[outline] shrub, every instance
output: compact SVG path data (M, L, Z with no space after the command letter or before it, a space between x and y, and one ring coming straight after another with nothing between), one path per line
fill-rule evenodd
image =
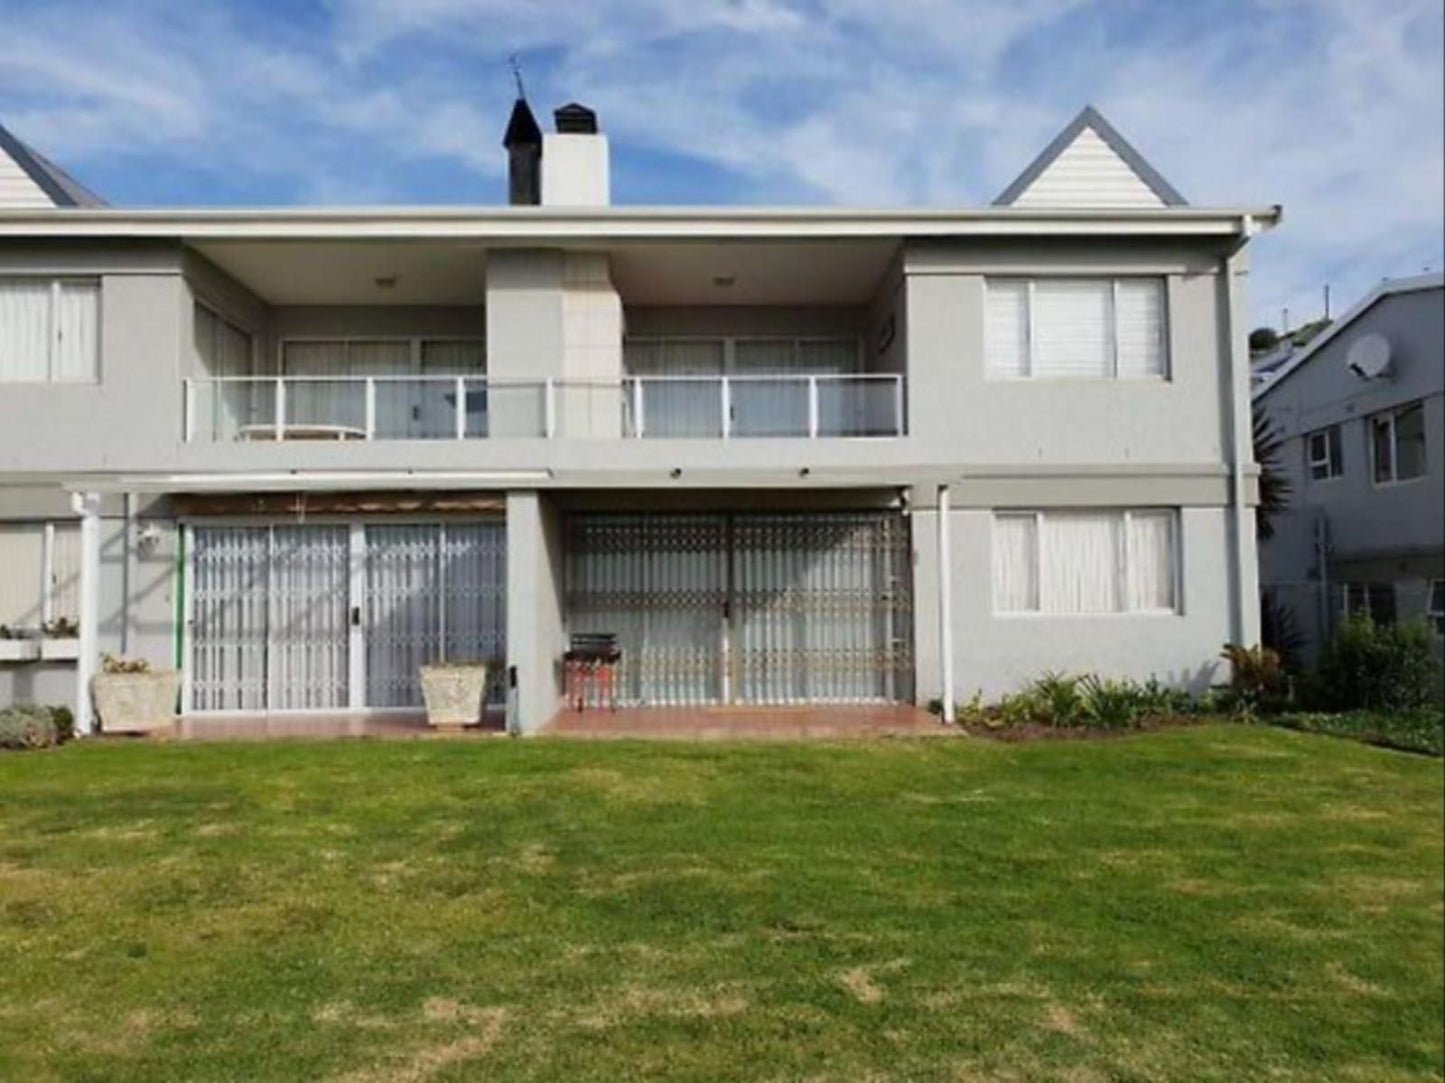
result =
M50 716L56 728L58 743L64 743L74 738L75 732L75 721L73 712L70 708L63 706L49 707Z
M1106 729L1121 729L1133 726L1141 714L1141 690L1133 681L1105 679L1091 673L1080 679L1082 702L1081 717L1087 724Z
M1033 706L1040 722L1057 727L1069 727L1077 724L1083 709L1083 697L1079 690L1080 679L1075 676L1060 674L1051 671L1035 681L1030 690Z
M1377 625L1366 615L1356 615L1345 621L1337 630L1320 665L1321 692L1326 705L1335 710L1411 711L1432 706L1435 694L1437 664L1433 655L1433 632L1424 620L1398 625Z
M50 709L36 706L16 706L0 711L0 749L29 749L51 747L59 743L57 728Z
M1251 716L1261 710L1276 710L1284 704L1287 681L1280 654L1271 648L1261 645L1250 647L1227 643L1220 654L1231 666L1230 690L1235 713Z

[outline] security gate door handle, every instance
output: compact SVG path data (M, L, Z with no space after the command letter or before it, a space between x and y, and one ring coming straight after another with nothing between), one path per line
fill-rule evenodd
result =
M352 606L350 610L350 625L358 628L361 624L361 606Z

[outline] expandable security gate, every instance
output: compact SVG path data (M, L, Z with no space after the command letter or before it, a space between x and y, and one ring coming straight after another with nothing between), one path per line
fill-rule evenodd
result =
M192 710L274 710L420 707L419 666L437 660L492 660L499 679L505 654L505 525L499 521L446 523L235 526L200 526L190 529L189 695Z
M616 632L622 652L617 691L620 701L634 704L783 703L899 701L911 699L911 562L906 520L896 511L780 514L575 515L567 526L567 607L570 632Z

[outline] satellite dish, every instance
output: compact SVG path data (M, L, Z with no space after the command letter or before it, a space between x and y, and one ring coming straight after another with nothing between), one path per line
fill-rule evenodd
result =
M1368 333L1360 336L1349 346L1346 359L1349 369L1362 379L1371 380L1388 376L1391 372L1392 353L1390 343L1384 335L1377 333Z

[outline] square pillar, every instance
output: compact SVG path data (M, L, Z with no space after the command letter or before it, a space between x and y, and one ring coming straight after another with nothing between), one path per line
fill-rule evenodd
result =
M535 491L514 491L507 494L507 576L508 732L530 735L547 723L562 704L561 656L566 647L563 554L561 516L546 495Z

